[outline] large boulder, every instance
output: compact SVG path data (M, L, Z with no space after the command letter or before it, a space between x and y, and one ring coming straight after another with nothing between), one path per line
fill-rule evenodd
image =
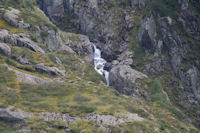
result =
M3 54L10 57L11 55L11 49L8 45L4 43L0 43L0 53L4 53Z
M8 10L5 10L5 12L3 16L3 18L6 22L12 26L25 29L30 27L30 25L26 23L23 22L23 20L21 20L19 16L20 16L20 11L16 9L12 8L8 8Z
M65 72L67 71L63 70L60 70L56 67L50 67L46 66L42 63L35 65L36 72L37 71L41 73L44 73L52 75L61 76L65 76Z
M93 60L93 45L94 45L89 39L87 36L79 34L67 33L66 38L67 36L68 40L66 40L65 45L71 47L73 50L74 51L79 55L81 56L85 56L85 58L88 62L92 62Z
M109 76L109 84L115 88L117 90L122 93L127 95L131 95L133 90L135 86L136 80L139 79L147 78L148 77L144 74L131 68L130 66L126 65L116 65L118 66L114 66L111 70Z

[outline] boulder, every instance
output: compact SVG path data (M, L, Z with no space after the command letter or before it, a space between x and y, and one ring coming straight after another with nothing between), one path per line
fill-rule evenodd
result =
M43 49L39 47L37 43L31 40L30 37L24 34L20 34L19 36L16 36L17 38L16 37L17 41L17 46L29 48L31 50L36 52L45 53Z
M25 57L27 56L19 56L17 59L18 62L22 64L31 64L27 58Z
M55 82L53 81L58 82L63 82L65 81L60 78L56 78L52 79L48 78L43 78L32 75L18 71L18 70L11 68L6 65L7 66L9 70L14 71L17 77L18 81L23 82L36 84L40 84L48 82Z
M111 70L109 76L109 84L115 88L117 90L122 93L127 95L131 95L132 91L132 90L135 86L135 83L137 79L149 78L144 74L131 68L130 66L126 65L116 65L118 66L114 66Z
M4 43L0 43L0 53L4 53L3 54L10 57L11 55L11 49L8 45Z
M0 108L0 119L5 121L8 122L23 122L26 118L30 117L34 117L35 116L31 113L24 112L23 110L18 109L17 111L13 111L11 107L9 108Z
M37 71L41 73L45 73L51 75L61 76L65 76L65 72L67 71L63 70L60 70L56 67L50 67L46 66L42 63L35 65L36 72Z
M22 22L24 21L20 19L19 14L20 16L20 11L16 9L10 7L7 11L6 9L5 12L3 16L3 18L6 22L12 26L25 29L30 27L30 25L26 23Z
M85 56L85 58L88 62L92 62L93 60L93 45L95 45L91 42L90 41L88 37L84 35L78 34L67 33L68 38L69 38L65 43L65 44L73 49L73 51L75 51L78 55L83 56Z

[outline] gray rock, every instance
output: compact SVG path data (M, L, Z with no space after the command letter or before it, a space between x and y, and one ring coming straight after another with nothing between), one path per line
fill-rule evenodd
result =
M17 45L17 38L16 40L17 36L18 35L10 35L8 31L9 30L0 30L0 40L3 42L8 43L12 45Z
M48 82L54 82L52 81L59 82L63 82L65 81L60 78L56 78L52 79L48 78L43 78L35 76L25 73L19 71L13 68L11 68L6 65L9 70L14 71L17 76L18 81L23 82L36 84L40 84Z
M60 21L64 14L64 0L55 0L57 1L53 0L42 0L38 1L40 7L45 13L46 14L49 16L50 16L50 18L53 22L58 21Z
M78 55L83 56L85 56L86 61L91 62L93 61L93 45L95 45L91 42L90 41L88 37L84 35L78 34L74 34L68 33L67 37L68 36L69 37L68 41L65 42L65 44L73 49L73 51L75 51Z
M48 32L48 36L45 38L45 42L44 42L49 50L52 51L66 51L73 54L75 52L69 47L64 45L59 33L59 32L53 30L49 30Z
M120 65L132 65L133 61L132 57L133 59L133 52L127 51L124 52L120 55L119 55L118 59L117 59Z
M23 35L25 34L21 34L16 38L17 40L17 46L24 47L28 48L36 52L45 53L43 49L39 47L37 43L32 41L29 37L30 36Z
M21 56L17 58L17 61L21 63L22 64L31 64L28 59L24 56Z
M17 122L21 121L21 122L27 118L29 117L33 117L33 114L31 113L24 112L24 111L19 109L15 111L12 111L12 107L8 108L5 108L7 109L1 108L0 109L0 118L6 121L11 122Z
M95 113L91 113L87 115L86 118L86 119L94 122L95 123L103 129L106 130L110 130L106 127L110 126L114 126L129 122L139 121L143 121L145 119L141 117L140 117L136 114L130 114L132 113L126 114L122 114L123 117L121 118L116 117L112 115L100 115Z
M141 9L145 8L146 5L148 0L130 0L131 6L135 8L135 7L139 7Z
M52 75L61 76L65 76L65 72L67 71L63 70L59 70L58 68L54 67L48 67L46 66L42 63L40 64L35 65L36 72L37 71L41 73L44 73Z
M194 66L188 70L187 73L187 77L186 77L189 82L189 84L187 85L191 86L193 93L194 94L196 98L200 99L200 72L197 67Z
M109 84L115 88L117 90L122 93L129 95L131 95L132 91L132 90L135 86L135 81L138 79L148 78L147 77L146 75L131 68L130 66L126 65L116 65L118 66L114 66L111 70L109 76Z
M30 39L30 36L23 34L18 35L16 34L11 34L13 35L9 34L10 33L6 30L1 30L0 33L0 40L6 43L9 43L14 46L25 47L31 50L36 52L45 53L43 49L38 46L40 44L38 44Z
M141 26L139 30L138 37L139 42L145 49L150 51L153 52L154 50L154 49L156 42L155 38L157 34L156 29L156 24L154 19L153 16L149 16L151 17L147 17L142 20L142 22Z
M10 57L11 55L11 49L8 45L4 43L0 43L0 52L1 52L5 55Z
M15 72L17 76L18 81L23 82L29 83L33 83L38 84L48 82L47 78L46 80L39 77L24 73L12 68L8 67L8 69ZM49 81L51 81L50 78Z
M15 27L24 28L25 29L30 27L30 25L26 23L23 22L23 20L20 20L19 15L20 15L20 11L16 9L12 8L7 9L9 10L5 10L5 12L3 16L4 20L11 25Z
M186 10L187 9L189 4L189 0L178 0L178 2L181 6L182 11L183 10Z

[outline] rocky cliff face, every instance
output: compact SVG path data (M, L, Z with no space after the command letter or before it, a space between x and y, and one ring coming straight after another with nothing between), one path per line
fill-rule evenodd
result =
M180 0L177 2L165 1L157 2L144 0L142 1L135 0L110 2L112 1L98 1L94 0L82 1L75 1L62 0L58 1L39 1L40 8L46 13L55 24L62 27L63 30L68 31L72 30L74 32L78 31L89 36L92 41L96 42L98 47L102 50L104 59L110 62L107 66L111 73L110 76L111 85L121 92L127 94L131 94L127 92L127 88L133 88L134 85L130 85L133 81L133 79L129 80L127 76L119 74L121 71L128 71L124 74L131 75L135 75L132 77L136 78L133 67L155 78L164 77L167 72L171 73L176 80L167 81L163 80L167 87L172 83L171 90L176 89L178 94L183 94L187 102L187 105L180 105L185 108L188 112L190 107L199 108L199 97L200 93L199 78L199 49L200 31L199 6L198 8L199 2L194 0ZM149 56L150 63L144 60L142 69L137 67L137 63L134 59L138 58L136 54L138 54L137 49L133 49L134 55L133 55L133 61L128 60L129 64L122 62L128 58L115 62L124 54L121 54L129 50L130 45L137 46L141 48L144 53L144 56ZM181 103L181 99L173 101L179 105ZM173 8L171 12L167 10L162 12L166 8ZM148 15L145 15L145 10L149 10ZM144 16L137 15L142 12ZM196 118L199 122L199 117L197 114ZM151 10L151 6L156 8ZM159 6L163 7L163 9L159 9ZM63 23L58 23L61 19ZM56 10L49 10L52 8ZM130 40L134 40L134 45L133 42Z
M24 0L20 1L0 0L0 109L0 130L4 131L37 132L41 131L48 132L115 132L182 132L195 133L199 131L200 113L200 40L200 4L198 0L106 0L32 0L28 1ZM102 51L102 56L107 62L104 69L110 72L109 77L110 87L106 86L104 77L98 74L93 68L94 44Z

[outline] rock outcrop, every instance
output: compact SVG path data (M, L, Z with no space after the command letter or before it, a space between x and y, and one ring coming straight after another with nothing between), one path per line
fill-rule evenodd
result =
M79 34L67 33L67 37L69 38L66 42L65 40L65 45L71 47L73 50L74 51L80 56L85 56L85 58L88 62L92 62L93 60L93 45L94 45L89 39L87 36Z
M77 120L88 120L93 122L99 126L104 130L109 130L109 126L114 126L130 122L141 121L146 120L136 114L129 113L127 114L120 114L123 116L118 118L112 115L101 115L94 113L90 113L86 115L87 116L82 118L80 117L75 117L71 116L67 113L63 114L65 113L46 112L38 112L32 113L26 112L20 109L11 106L8 108L1 108L0 111L0 119L3 119L4 121L13 122L20 124L21 122L21 124L25 123L24 119L25 120L29 118L43 118L44 121L60 120L64 122L66 127L68 128L70 124Z
M58 68L54 67L50 67L46 66L42 63L40 64L35 65L35 68L37 72L41 73L45 73L51 75L61 76L65 76L65 72L67 71L63 70L59 70Z
M5 121L13 123L13 122L18 123L24 123L24 120L29 117L33 117L35 116L31 113L26 112L20 109L17 110L19 111L12 111L13 107L8 107L10 108L0 108L0 119L3 119Z
M11 55L11 49L8 45L4 43L0 43L0 52L4 54L5 55L10 57Z
M50 79L45 78L47 79L45 79L35 76L25 73L19 71L15 69L11 68L7 66L9 70L14 71L17 76L17 80L21 82L30 83L38 84L53 81Z
M95 113L91 113L87 115L86 118L88 120L90 120L96 123L98 123L96 124L102 127L103 126L107 126L111 125L110 126L123 124L124 123L136 121L142 121L145 119L141 117L140 117L136 114L123 114L124 118L122 117L123 118L118 118L112 115L99 115Z
M44 38L44 42L46 45L48 49L48 50L53 51L66 51L73 54L74 52L71 48L65 45L64 44L60 36L59 32L58 32L54 30L49 30L47 31L46 31L48 35L46 35L48 36Z
M37 42L32 41L28 35L22 34L22 33L18 35L16 34L8 34L10 33L6 30L0 30L0 40L6 43L10 43L13 47L14 46L24 47L36 52L45 53L44 51L40 46L39 48L39 44L35 43Z
M126 65L116 65L118 66L114 66L111 70L109 76L109 84L119 91L120 92L127 95L131 95L133 92L135 86L136 88L135 84L135 81L138 79L148 78L147 77L146 75L131 68L130 66Z
M20 19L20 11L16 9L12 8L8 8L8 10L5 10L3 16L3 17L6 22L12 26L20 28L26 29L30 27L30 25L26 23L24 23L24 21Z

